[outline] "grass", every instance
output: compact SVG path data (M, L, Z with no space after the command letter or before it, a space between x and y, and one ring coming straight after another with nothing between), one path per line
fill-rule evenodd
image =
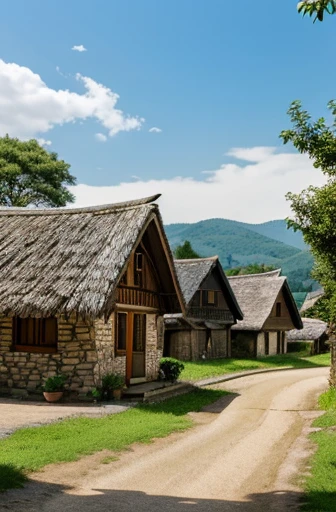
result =
M320 366L330 366L330 353L327 353L314 356L309 356L304 352L264 357L256 359L223 359L189 362L184 362L185 368L181 374L180 379L184 380L191 381L215 377L231 373L240 372L248 370L267 369L287 367L294 368L308 368Z
M149 443L152 439L167 436L173 432L186 430L194 425L192 419L187 416L187 412L198 412L205 406L216 401L228 393L224 391L216 390L200 389L186 395L179 396L157 404L143 404L122 413L107 416L98 419L90 418L79 418L69 419L49 425L36 428L29 428L18 430L9 437L0 441L0 491L23 485L24 477L28 472L40 469L48 464L73 461L78 459L82 456L91 454L106 449L115 452L125 449L136 442Z
M301 510L312 512L336 512L336 389L332 388L322 395L319 400L320 407L327 411L326 413L315 421L313 425L322 429L310 436L317 445L317 450L311 461L311 473L305 482L305 502Z

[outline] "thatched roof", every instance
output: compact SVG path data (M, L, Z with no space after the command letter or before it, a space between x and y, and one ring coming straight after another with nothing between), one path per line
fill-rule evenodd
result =
M294 325L299 329L302 327L302 322L293 297L289 288L286 277L280 277L281 269L265 273L234 276L228 278L231 286L244 315L244 319L231 328L235 330L248 330L261 331L270 314L280 292L282 290Z
M116 287L127 265L130 255L140 240L145 229L155 218L155 223L165 246L165 274L175 281L175 286L169 285L183 303L179 288L169 247L163 231L162 222L157 205L151 203L160 196L156 195L145 199L103 206L70 209L66 208L55 209L0 208L0 313L11 316L50 316L61 313L68 314L75 312L81 315L95 318L109 315L113 309L116 297Z
M311 341L318 340L322 335L326 333L327 328L327 324L322 321L317 319L303 318L303 329L300 330L294 329L287 332L287 338L288 342L303 341L303 340L307 341Z
M300 312L302 312L302 313L306 311L315 305L318 300L324 295L324 291L322 287L321 289L308 293L302 306L301 307Z
M205 258L189 259L175 260L175 266L178 278L185 302L188 305L192 300L195 294L209 274L216 268L219 272L221 280L222 288L223 293L226 299L231 312L236 319L242 319L243 315L241 311L238 303L227 278L219 261L218 255L213 257Z

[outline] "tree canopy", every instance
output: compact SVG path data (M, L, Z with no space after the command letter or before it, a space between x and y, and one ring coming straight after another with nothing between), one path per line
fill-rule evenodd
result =
M254 263L247 266L243 267L242 266L230 269L229 269L225 271L228 276L245 275L252 274L256 274L268 272L269 272L276 269L273 265L268 265L262 264Z
M321 187L310 187L298 194L288 193L287 198L291 203L291 207L294 213L294 217L288 220L288 225L296 230L302 230L305 242L310 246L315 259L315 265L313 271L313 277L319 281L324 288L325 292L324 298L326 315L332 323L336 323L336 194L336 102L329 102L329 108L333 117L333 124L328 126L323 117L312 123L311 117L307 111L303 110L300 101L294 101L288 112L294 128L280 132L280 136L286 145L290 141L299 152L308 154L312 160L315 167L320 168L327 178L327 183Z
M303 16L308 15L311 17L315 15L314 22L317 20L322 22L324 18L324 13L330 14L334 14L336 11L336 0L305 0L299 2L297 8L299 13L303 13Z
M186 240L183 244L177 246L174 252L174 255L176 259L194 259L202 257L192 248L190 241Z
M64 185L72 185L76 184L76 178L69 173L70 165L62 160L58 160L58 155L53 152L49 152L38 144L37 140L21 141L16 138L11 138L7 135L0 139L0 205L9 206L26 207L31 205L38 206L47 206L51 207L64 206L69 202L74 202L74 197Z

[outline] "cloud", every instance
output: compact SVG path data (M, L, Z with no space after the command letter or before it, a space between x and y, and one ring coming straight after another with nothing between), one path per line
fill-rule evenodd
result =
M37 141L39 144L39 145L43 147L44 146L49 146L53 143L49 140L47 140L43 138L38 138Z
M149 129L149 132L152 133L161 133L162 131L163 130L157 127L153 127Z
M14 63L7 63L0 59L0 103L1 107L0 126L0 136L7 133L11 136L26 138L36 137L49 131L55 126L77 121L83 121L92 118L99 122L106 129L111 137L122 131L126 132L140 128L143 122L143 118L129 116L115 107L120 97L108 87L78 73L75 78L83 87L84 92L81 94L67 90L55 90L47 86L42 80L40 76L28 68Z
M204 172L204 180L191 177L177 177L170 179L155 179L144 181L123 182L115 186L96 187L83 184L70 188L76 197L76 205L80 206L111 203L148 196L157 193L162 193L162 197L159 201L164 223L193 222L211 218L225 218L254 223L258 223L273 219L284 218L290 215L290 206L284 195L289 191L296 193L310 185L318 186L323 184L325 179L320 171L315 169L307 156L294 153L281 153L274 148L264 148L264 152L257 148L241 148L229 152L233 154L255 159L259 152L258 161L241 165L234 162L222 165L219 169Z
M107 136L101 133L96 133L95 136L96 140L97 140L101 142L106 142L107 138Z
M84 52L88 50L82 45L74 45L72 48L73 51Z

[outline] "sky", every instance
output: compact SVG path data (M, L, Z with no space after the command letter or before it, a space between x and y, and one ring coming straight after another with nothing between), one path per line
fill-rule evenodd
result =
M299 155L293 147L282 145L279 133L290 126L287 111L292 100L300 99L313 117L327 116L326 102L335 97L336 68L330 65L335 40L336 16L327 16L322 24L297 15L295 0L270 1L188 0L69 0L12 0L3 4L0 20L0 134L26 139L35 138L49 150L71 164L71 173L77 177L77 186L71 188L76 197L76 206L112 203L162 193L159 203L165 223L191 222L216 217L256 223L290 216L290 205L285 198L287 191L298 192L310 185L322 185L323 177L305 155Z

